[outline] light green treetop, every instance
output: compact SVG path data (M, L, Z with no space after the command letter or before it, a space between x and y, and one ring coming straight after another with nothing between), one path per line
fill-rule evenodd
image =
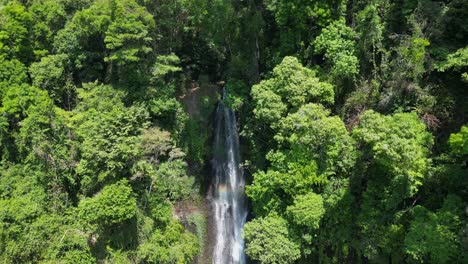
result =
M319 102L329 104L333 104L334 100L334 93L332 85L328 83L322 82L315 76L315 72L305 67L294 57L285 57L281 63L275 67L270 78L261 82L257 85L253 85L251 94L256 105L254 112L256 118L268 124L274 128L279 126L278 121L290 111L295 111L303 104L310 102Z
M353 136L358 142L362 142L365 148L364 153L372 155L375 163L386 176L391 178L393 188L396 188L401 180L405 179L408 184L407 188L402 189L398 187L403 193L395 194L395 198L409 197L415 194L418 189L422 184L430 163L428 158L429 150L433 142L431 134L427 132L425 124L419 119L415 113L398 113L391 116L384 116L371 110L366 112L361 116L359 126L353 132Z
M121 223L134 217L136 213L136 199L131 187L126 179L124 179L112 185L108 185L103 188L102 191L92 198L83 199L78 206L79 210L79 217L91 225L106 226Z
M319 195L312 192L307 193L307 194L296 197L293 205L287 207L287 212L292 215L293 220L296 224L304 226L318 230L320 221L325 212L322 196Z
M258 218L246 224L244 228L243 236L246 242L246 253L253 259L258 261L263 264L282 264L293 263L300 258L300 251L299 246L290 236L288 229L288 225L287 221L280 217L275 215L269 215L263 218Z
M434 213L421 206L417 206L413 209L414 215L414 219L410 225L409 231L405 239L405 250L415 261L422 262L428 261L438 263L452 263L451 260L456 254L458 246L457 235L452 231L457 230L457 226L460 222L459 218L451 212L444 212L442 209L440 212Z
M436 69L437 69L442 72L444 72L450 69L454 69L453 70L458 72L462 72L462 79L466 82L468 82L468 74L467 70L468 62L468 46L457 50L455 53L449 54L446 61L436 65Z
M452 149L453 153L463 156L464 155L468 155L468 126L462 126L459 133L455 133L450 135L449 142L449 144Z
M322 29L321 34L317 37L313 43L315 47L315 52L319 54L324 54L325 58L328 62L330 69L330 80L334 80L334 81L346 78L352 79L359 73L359 62L356 53L355 33L352 28L346 26L344 17L333 22L326 27Z

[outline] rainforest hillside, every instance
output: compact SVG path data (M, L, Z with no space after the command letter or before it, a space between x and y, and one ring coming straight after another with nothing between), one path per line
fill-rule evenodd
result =
M214 112L224 86L227 94L223 101L236 112L240 140L241 166L248 183L245 190L249 203L249 219L244 228L245 251L251 263L468 263L468 0L76 0L0 0L0 263L211 263L210 212L207 200L210 194Z

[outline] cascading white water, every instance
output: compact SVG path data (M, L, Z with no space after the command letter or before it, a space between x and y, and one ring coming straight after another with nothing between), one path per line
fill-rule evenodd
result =
M241 235L247 216L247 209L244 191L245 183L242 171L239 165L239 141L236 120L234 112L220 101L216 111L216 118L213 167L214 171L213 193L214 215L216 238L212 261L213 264L242 264L246 263L246 257L244 251L244 242ZM225 96L225 92L223 89L223 100Z

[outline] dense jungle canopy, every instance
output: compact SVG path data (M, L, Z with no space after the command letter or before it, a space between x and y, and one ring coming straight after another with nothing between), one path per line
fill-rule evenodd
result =
M209 229L210 225L207 198L210 186L213 131L213 114L223 86L227 89L226 103L237 113L240 134L242 166L248 182L246 189L251 214L243 232L246 253L251 263L468 263L468 0L0 0L0 263L211 263Z

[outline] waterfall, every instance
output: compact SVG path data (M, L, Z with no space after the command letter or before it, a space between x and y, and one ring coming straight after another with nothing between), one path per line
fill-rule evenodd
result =
M224 105L224 102L220 102L217 107L216 111L213 168L214 175L213 188L213 200L215 231L215 244L212 261L213 264L242 264L246 263L246 259L244 251L244 242L242 238L242 230L247 218L247 208L245 198L244 189L245 183L242 171L239 165L240 160L239 149L239 140L235 115L231 109ZM223 100L225 96L225 90L223 90Z

